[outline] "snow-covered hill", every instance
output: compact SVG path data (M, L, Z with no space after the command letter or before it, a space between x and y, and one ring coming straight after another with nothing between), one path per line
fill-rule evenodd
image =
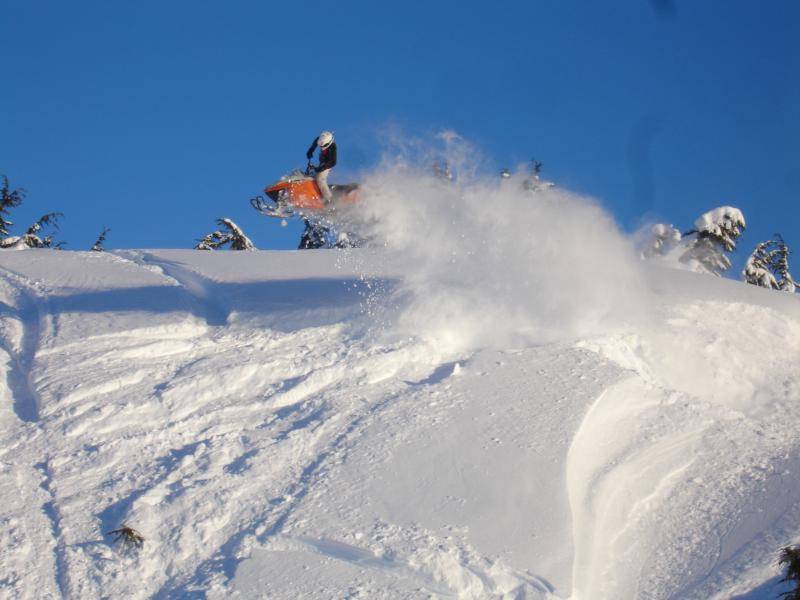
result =
M623 239L608 228L601 210L573 198L555 197L515 216L534 241L502 237L506 216L476 200L461 230L480 253L453 237L446 252L431 252L435 228L409 238L403 226L378 232L388 240L384 250L224 253L170 250L87 253L36 250L0 254L0 361L5 374L0 410L0 594L10 597L129 598L571 598L578 600L642 598L769 598L777 593L776 550L800 539L800 437L800 303L796 297L717 278L627 262ZM136 528L147 539L140 552L124 556L105 533L124 523ZM393 205L395 226L408 217L439 225L449 214L426 205ZM583 244L550 245L537 228L547 226L563 238L580 229Z

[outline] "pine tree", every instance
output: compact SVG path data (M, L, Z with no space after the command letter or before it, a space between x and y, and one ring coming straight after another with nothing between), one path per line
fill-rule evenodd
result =
M732 252L736 247L736 242L742 231L746 226L744 217L739 209L728 206L721 206L701 215L695 222L695 229L683 235L687 243L686 249L679 260L689 265L697 272L711 273L720 276L731 267L731 262L726 253Z
M535 159L531 159L530 175L523 181L523 188L528 191L536 192L554 187L552 182L542 180L540 176L543 167L543 163Z
M233 221L227 218L221 218L216 222L226 230L224 231L217 230L203 237L195 247L195 249L202 250L213 250L229 244L231 250L244 251L249 251L257 249L253 243Z
M770 289L786 291L792 293L796 290L797 285L789 271L788 258L790 250L780 234L775 234L775 239L758 244L748 259L742 274L744 282Z
M198 243L194 249L199 250L214 250L222 246L230 240L220 231L216 230L208 234L198 241Z
M298 249L316 249L330 247L328 239L330 233L329 229L314 221L304 218L304 230L299 241Z
M97 252L101 252L105 251L103 245L105 242L108 233L111 231L109 227L105 226L104 227L96 242L93 245L90 250Z
M40 239L38 234L44 227L49 226L55 230L59 230L58 219L63 217L63 213L57 212L52 212L44 215L37 221L29 227L24 237L26 241L26 245L30 247L48 248L53 247L52 235L48 235ZM60 247L64 243L57 243L54 247Z
M336 238L336 240L333 246L338 249L345 249L362 247L368 243L366 239L352 232L340 232Z
M780 596L789 600L800 600L800 547L796 546L792 547L790 546L782 549L778 560L779 566L788 568L785 577L780 581L785 582L792 582L796 586L794 590L782 593Z
M52 235L48 235L43 238L39 235L43 228L48 226L58 231L58 219L64 215L59 212L47 213L29 227L25 234L18 236L10 236L8 229L13 223L6 218L11 208L18 207L26 197L26 191L20 188L12 190L7 176L3 175L0 190L0 234L6 236L0 240L0 248L4 249L11 248L55 248L60 249L65 242L54 243Z
M0 234L9 235L8 229L13 223L5 218L10 213L10 209L19 206L24 200L26 193L24 189L18 188L14 190L10 190L10 185L7 176L2 176L3 183L0 189Z
M50 248L61 249L65 242L60 242L54 243L52 234L46 236L42 238L39 234L45 227L51 227L55 230L59 230L58 223L58 219L64 216L59 212L53 212L44 215L29 227L25 234L21 236L12 236L4 238L0 243L0 248Z
M779 289L790 293L794 293L799 284L793 278L789 271L788 258L790 251L787 245L780 234L776 234L776 242L777 246L772 266L777 277Z
M218 223L227 229L230 236L230 247L232 250L243 251L249 251L257 249L252 242L234 222L226 218L218 220Z
M755 248L746 262L745 267L742 273L742 277L745 282L754 285L770 289L779 289L778 283L771 270L772 257L770 248L774 241L760 242Z

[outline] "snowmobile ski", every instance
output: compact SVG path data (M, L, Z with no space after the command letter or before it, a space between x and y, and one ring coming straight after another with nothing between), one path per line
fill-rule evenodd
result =
M261 214L267 216L275 218L284 219L290 218L297 215L290 205L280 202L271 203L266 201L262 196L258 196L251 199L250 202L251 206Z

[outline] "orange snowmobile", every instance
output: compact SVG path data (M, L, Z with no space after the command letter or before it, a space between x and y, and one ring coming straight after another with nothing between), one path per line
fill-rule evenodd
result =
M261 196L251 199L251 205L263 215L279 218L286 218L294 216L327 216L359 201L359 184L331 184L330 188L333 196L331 202L326 202L315 180L313 168L310 163L304 173L298 169L283 177L277 182L266 187L263 191L272 202L268 202Z

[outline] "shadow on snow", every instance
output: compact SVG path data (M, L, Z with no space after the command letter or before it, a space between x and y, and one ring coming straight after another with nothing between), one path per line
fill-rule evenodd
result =
M293 331L300 325L305 327L331 324L358 310L366 299L375 293L374 289L389 290L395 285L392 280L379 280L377 287L374 281L369 283L357 278L320 278L316 279L281 280L239 283L219 283L206 280L200 294L191 292L182 286L151 286L84 292L63 296L52 296L46 310L52 314L121 312L156 313L186 312L204 320L210 326L225 326L234 314L265 319L264 325L282 331Z

